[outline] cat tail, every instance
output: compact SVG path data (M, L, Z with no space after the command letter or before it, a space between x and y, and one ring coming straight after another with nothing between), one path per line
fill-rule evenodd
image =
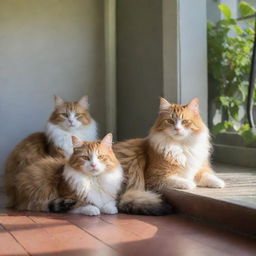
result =
M151 191L145 191L145 184L144 171L146 167L146 161L147 157L145 154L145 149L147 141L144 139L134 139L115 144L113 148L116 155L121 164L125 171L125 186L126 191L120 196L119 201L119 211L125 213L131 214L146 215L156 215L154 216L166 215L172 213L173 211L172 207L158 194Z
M173 212L173 209L170 204L163 199L160 194L155 193L151 191L140 190L134 189L130 189L125 192L125 193L121 195L119 202L119 211L123 213L142 215L149 215L158 216L165 215L169 214Z
M76 203L77 203L76 200L69 198L57 198L49 202L48 207L49 212L58 213L65 213L71 210Z

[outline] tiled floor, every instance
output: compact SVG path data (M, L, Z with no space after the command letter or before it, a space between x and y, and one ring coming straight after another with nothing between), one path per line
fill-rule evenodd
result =
M29 212L6 212L2 211L0 218L0 255L12 256L17 255L44 255L48 256L71 255L92 255L109 256L121 255L160 256L165 255L198 256L237 255L241 256L250 255L256 255L256 241L239 235L220 230L210 226L196 222L183 216L173 215L161 217L140 216L122 215L103 215L99 217L91 217L75 215L61 214L27 213Z
M178 215L173 215L161 217L141 216L136 216L120 214L116 215L104 215L97 217L91 217L78 215L62 214L52 214L8 211L3 207L5 206L3 194L0 190L0 256L29 255L38 255L53 256L65 255L89 256L93 255L102 256L128 255L137 256L173 256L211 256L232 255L243 256L256 255L256 240L213 227L209 225L203 224L186 217Z

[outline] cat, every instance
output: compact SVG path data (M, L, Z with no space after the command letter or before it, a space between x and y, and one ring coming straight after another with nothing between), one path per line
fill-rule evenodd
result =
M62 155L68 157L73 154L73 149L72 145L71 136L77 136L84 140L93 141L97 139L97 126L95 121L93 120L88 111L88 101L87 96L82 97L78 102L66 102L61 98L55 95L55 109L51 115L47 124L45 132L50 145L50 155Z
M88 100L87 96L82 97L78 102L66 102L61 98L55 95L55 108L50 117L47 123L45 132L38 132L30 135L17 145L6 160L5 169L5 186L7 194L9 198L10 208L12 205L11 197L13 196L12 189L13 191L13 179L19 171L24 169L28 165L39 160L40 159L48 156L65 158L70 156L73 151L71 136L76 135L85 140L90 141L97 140L97 127L96 123L88 111Z
M15 194L15 203L14 207L18 210L22 210L54 212L67 212L88 215L99 215L100 213L115 214L118 212L116 205L117 195L121 187L123 178L123 172L120 164L112 150L112 134L108 134L100 141L89 142L82 140L72 135L73 153L69 159L48 157L44 158L39 161L28 166L14 177L15 188L18 193Z
M160 109L158 117L150 131L148 137L140 139L132 139L117 143L114 147L114 151L124 170L124 174L126 178L126 191L121 196L119 204L120 211L128 213L132 211L139 213L145 211L150 214L154 211L161 214L163 210L161 198L152 192L162 193L172 188L181 189L192 189L197 186L204 187L219 188L223 188L225 185L224 181L217 177L211 167L209 159L210 158L211 146L209 132L207 127L201 119L199 111L199 102L196 97L189 103L185 105L173 104L169 103L166 99L160 98ZM150 195L145 196L145 192L150 193Z

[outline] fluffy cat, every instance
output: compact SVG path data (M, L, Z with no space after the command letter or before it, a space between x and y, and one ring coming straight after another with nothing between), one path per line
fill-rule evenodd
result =
M96 123L88 111L88 101L87 96L82 97L78 102L66 102L58 96L55 96L55 108L48 121L45 133L41 132L35 133L27 137L16 146L7 159L5 167L5 186L10 205L8 206L12 206L13 186L13 178L28 165L50 155L53 157L67 157L71 155L73 150L71 138L72 135L79 136L82 140L93 141L97 139L97 127Z
M91 142L84 141L76 137L72 137L74 151L69 160L58 158L47 157L33 164L28 166L14 178L15 189L20 193L15 193L15 203L14 207L19 210L43 211L62 212L67 212L89 215L99 215L100 213L113 214L117 213L116 201L117 195L121 187L123 176L123 172L121 167L112 150L112 134L108 134L101 141Z
M45 132L50 145L50 155L56 155L60 154L69 157L73 152L73 148L71 138L71 136L77 136L84 140L93 141L97 139L97 131L96 122L93 120L88 111L88 101L87 96L82 97L78 102L66 102L58 96L55 96L55 109L51 115L47 124Z
M151 129L148 137L141 139L133 139L117 143L114 148L115 153L121 164L124 170L127 184L126 192L121 196L119 206L121 212L149 212L156 211L160 208L161 200L157 195L151 192L151 195L145 197L145 190L153 191L162 193L170 188L185 189L193 189L195 186L217 188L223 188L225 184L224 181L217 177L211 167L209 160L211 147L208 129L200 117L198 99L194 98L189 104L185 105L172 104L163 98L160 99L160 109L158 117ZM152 204L148 208L148 202Z

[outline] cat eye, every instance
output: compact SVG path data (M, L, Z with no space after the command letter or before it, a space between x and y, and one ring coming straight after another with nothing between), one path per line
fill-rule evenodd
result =
M68 116L68 114L66 113L60 113L60 116L67 118Z
M77 118L81 117L83 115L80 113L76 113L75 116Z
M191 122L188 120L182 120L182 124L185 125L187 125Z
M87 156L82 156L81 158L84 160L88 161L89 160L91 159Z
M166 121L167 123L172 125L175 124L174 120L170 119L167 119Z
M98 155L98 159L103 160L107 157L104 155Z

